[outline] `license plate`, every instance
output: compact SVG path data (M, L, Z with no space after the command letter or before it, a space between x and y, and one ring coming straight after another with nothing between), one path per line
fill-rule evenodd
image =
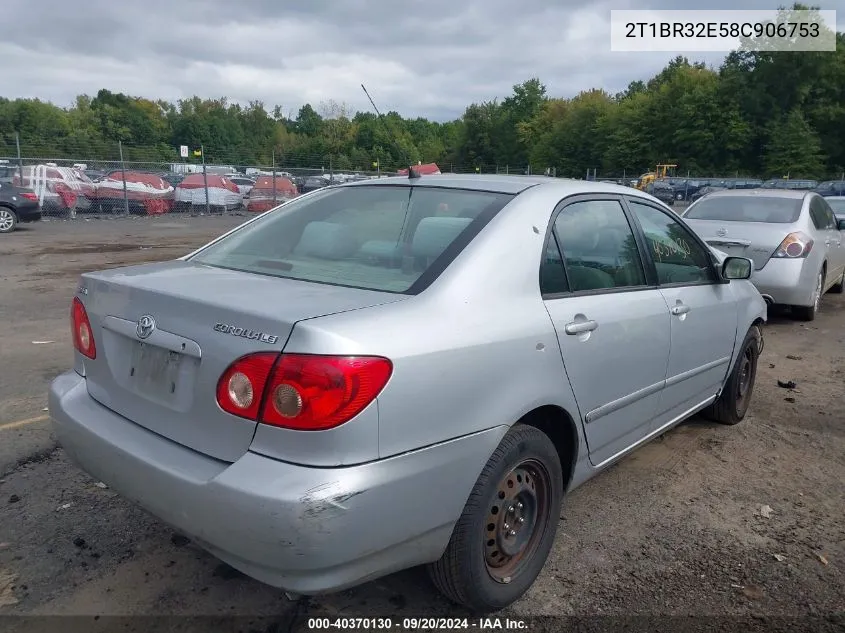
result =
M138 390L165 397L175 394L177 387L177 381L182 355L166 349L142 343L138 343L134 351L132 363L129 371L130 379Z

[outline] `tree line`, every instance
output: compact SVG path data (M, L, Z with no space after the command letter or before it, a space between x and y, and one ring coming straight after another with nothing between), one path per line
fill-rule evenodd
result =
M256 101L243 105L220 99L188 98L173 103L100 90L95 96L78 95L73 106L64 108L36 99L0 99L0 154L7 158L15 156L15 133L19 133L24 157L115 160L118 140L128 161L179 162L178 146L204 147L207 162L221 164L332 168L336 170L393 170L418 161L438 163L442 169L521 172L529 166L534 174L552 167L558 175L580 177L593 168L601 175L635 176L659 163L676 163L683 174L807 178L839 178L845 169L845 35L838 33L836 52L755 52L739 50L730 53L718 69L678 56L652 79L632 81L625 91L613 95L601 89L588 89L571 98L549 97L545 85L536 76L516 85L508 97L469 105L458 120L443 122L404 117L392 110L379 120L373 112L352 112L343 103L331 102L302 106L294 116Z

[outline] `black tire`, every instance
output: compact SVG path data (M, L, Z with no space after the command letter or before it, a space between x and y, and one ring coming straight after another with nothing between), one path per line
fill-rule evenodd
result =
M704 411L704 417L723 424L734 425L742 421L745 417L751 401L755 382L762 335L759 326L752 326L749 330L744 339L730 375L719 398Z
M810 322L815 320L824 292L824 285L826 272L823 268L819 273L817 280L817 290L818 296L812 305L808 306L792 306L792 313L794 317L801 321Z
M487 613L504 608L516 601L530 588L543 568L555 538L563 494L563 477L558 454L552 441L539 429L526 425L518 424L510 429L486 464L471 493L446 549L440 560L428 566L429 575L439 591L452 601L477 613ZM515 555L497 549L513 548Z
M18 223L18 219L15 211L8 207L4 206L0 206L0 234L11 233L16 229Z
M838 283L831 287L831 288L828 292L836 294L842 294L845 290L845 270L843 273Z

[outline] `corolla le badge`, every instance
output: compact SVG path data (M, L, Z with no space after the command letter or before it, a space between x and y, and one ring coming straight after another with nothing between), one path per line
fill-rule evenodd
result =
M152 334L156 327L155 319L149 315L144 315L139 318L136 328L136 334L139 339L146 339Z
M223 323L216 323L214 327L214 331L253 340L257 340L263 343L269 344L273 344L277 343L279 339L278 335L269 334L251 329Z
M722 227L716 231L717 236L722 237L724 237L727 233L727 232L726 228Z

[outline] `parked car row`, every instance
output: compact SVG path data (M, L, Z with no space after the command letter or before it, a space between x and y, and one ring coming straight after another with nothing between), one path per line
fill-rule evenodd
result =
M267 200L281 202L299 194L297 187L289 180L282 177L272 178L261 176L258 181L244 177L197 173L186 175L177 175L139 170L116 170L100 173L91 170L87 172L74 167L61 167L52 162L15 168L9 180L12 184L31 189L45 214L74 217L78 212L93 211L114 211L124 208L124 201L128 202L130 212L153 215L208 206L213 208L230 210L243 207L250 211L264 210L268 209ZM89 172L96 176L96 181L89 178Z

